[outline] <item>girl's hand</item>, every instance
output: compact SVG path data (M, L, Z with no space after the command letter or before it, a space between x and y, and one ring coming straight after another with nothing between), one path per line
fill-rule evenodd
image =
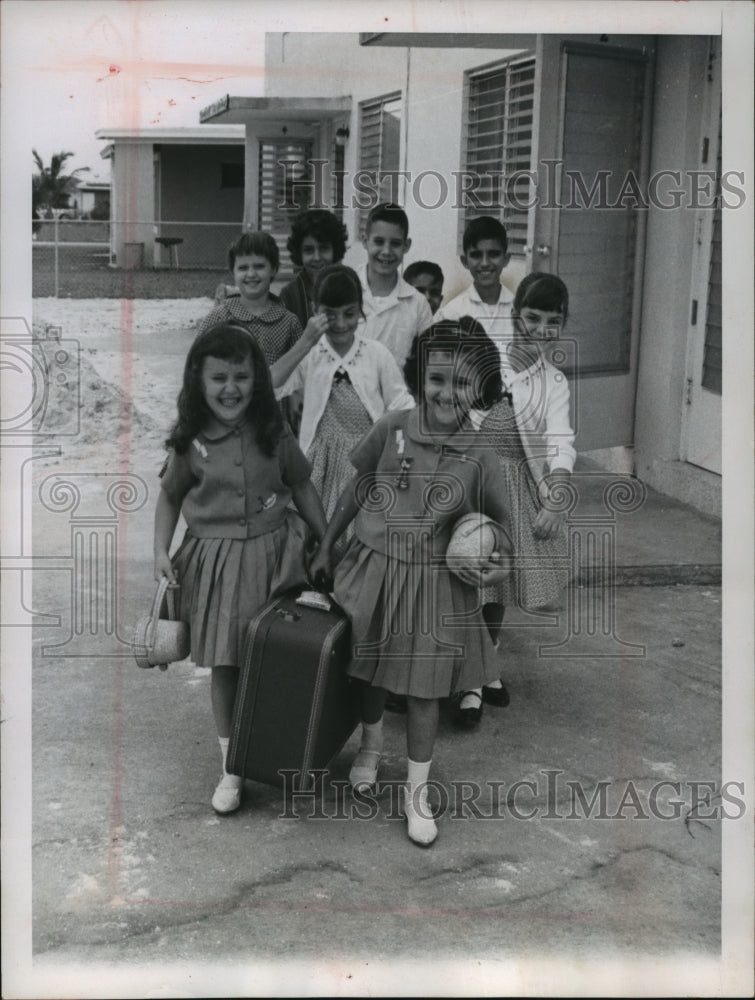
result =
M454 571L458 577L468 584L478 589L485 586L500 583L508 577L512 567L511 556L494 551L488 560L480 560L477 566Z
M565 520L564 513L550 511L544 508L539 511L539 512L533 524L533 534L536 539L547 539L553 537L559 533Z
M323 592L328 592L332 589L333 583L332 554L328 547L320 546L316 554L309 564L309 575L314 588Z
M328 318L323 314L316 314L308 320L302 335L302 340L312 348L328 330Z
M174 587L178 586L178 581L172 566L170 558L165 552L155 557L154 570L154 578L158 583L164 576L168 579L170 586Z

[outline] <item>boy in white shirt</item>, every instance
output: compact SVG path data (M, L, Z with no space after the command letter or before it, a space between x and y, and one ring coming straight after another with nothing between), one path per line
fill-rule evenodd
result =
M380 341L389 349L402 370L415 335L430 326L434 320L426 298L399 276L399 269L411 244L408 234L408 219L403 209L392 203L380 203L371 210L367 219L363 244L367 252L367 263L358 271L363 290L365 324L361 331L364 336Z
M441 307L434 317L436 322L446 319L457 320L466 315L477 320L497 345L500 352L504 350L503 345L513 338L513 328L511 314L513 295L501 282L501 273L510 260L506 230L500 221L490 216L483 216L470 221L463 234L463 253L459 259L472 276L472 284L460 294Z

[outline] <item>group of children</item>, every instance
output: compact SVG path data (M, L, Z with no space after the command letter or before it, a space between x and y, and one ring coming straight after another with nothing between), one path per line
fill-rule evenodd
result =
M575 459L566 378L543 357L542 341L559 334L568 316L568 291L557 276L531 273L512 296L499 280L508 258L505 228L493 217L474 219L464 231L462 262L472 277L471 287L441 308L443 276L438 265L421 260L400 273L410 243L407 216L399 206L381 203L370 211L365 230L366 265L358 272L340 263L346 248L345 228L327 210L308 210L295 223L287 246L299 273L276 297L269 291L279 266L276 242L267 233L244 233L229 252L235 289L218 297L189 351L155 517L155 576L180 585L180 616L190 623L192 660L211 669L212 706L223 758L223 774L211 801L217 813L232 813L240 804L244 779L226 772L226 756L246 625L270 598L312 580L325 581L351 621L353 650L349 673L360 682L362 741L348 777L356 790L375 786L383 747L382 721L388 695L406 710L408 771L403 802L409 838L423 847L433 843L438 831L426 797L441 698L455 695L457 725L477 726L484 704L507 704L497 652L505 605L540 606L556 599L566 582L564 517L548 507L548 490L571 471ZM514 575L505 573L498 552L461 574L447 570L442 557L457 519L474 512L486 513L507 533L517 557ZM168 554L180 512L188 529L175 555Z

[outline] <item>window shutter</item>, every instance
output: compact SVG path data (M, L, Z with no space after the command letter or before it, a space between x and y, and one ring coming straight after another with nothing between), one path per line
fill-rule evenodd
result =
M464 228L471 219L483 215L493 215L506 226L511 255L523 257L527 238L528 211L525 207L530 199L530 180L526 177L514 177L517 172L531 170L531 161L535 60L530 57L488 71L468 75L468 93L463 124L463 162L466 178L479 178L477 186L465 195L459 240Z
M312 143L306 140L260 141L259 166L259 229L270 233L278 244L280 255L279 275L283 276L294 272L286 245L292 222L299 211L310 207L312 200L312 187L305 182L312 182Z
M402 118L401 92L394 92L359 104L359 170L379 174L398 170L400 165L401 122ZM392 185L389 178L374 194L373 203L390 199ZM361 235L371 206L359 209L359 226ZM364 186L372 188L371 183Z

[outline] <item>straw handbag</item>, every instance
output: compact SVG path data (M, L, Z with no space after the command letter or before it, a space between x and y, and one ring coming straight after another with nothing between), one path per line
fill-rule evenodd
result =
M135 658L139 668L151 668L158 665L164 671L170 663L185 659L190 651L190 635L188 623L177 620L178 598L179 588L169 586L167 578L163 577L157 585L151 614L140 619L137 623L132 644Z

